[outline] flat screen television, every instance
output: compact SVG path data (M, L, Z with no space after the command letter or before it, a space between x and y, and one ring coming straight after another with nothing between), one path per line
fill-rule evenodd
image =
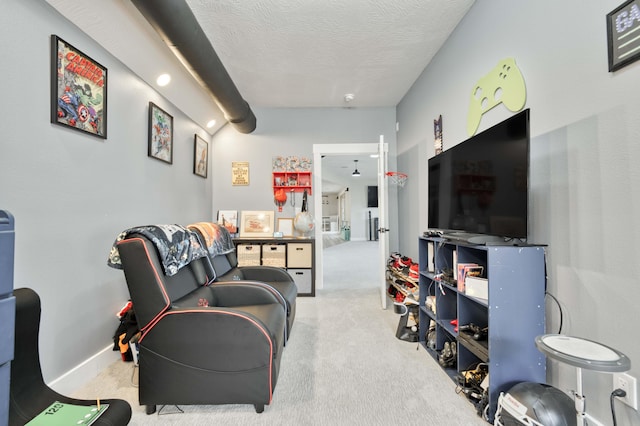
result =
M428 227L456 237L470 236L472 242L506 241L515 239L526 240L527 236L530 129L530 112L526 109L428 160Z
M377 208L378 206L378 187L376 186L368 186L367 189L367 207L370 208Z

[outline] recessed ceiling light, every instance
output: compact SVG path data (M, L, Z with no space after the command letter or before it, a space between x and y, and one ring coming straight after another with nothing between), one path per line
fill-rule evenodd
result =
M168 85L171 80L171 76L168 74L161 74L157 79L157 84L160 86L164 86Z
M377 158L380 156L377 154L370 154L370 158Z
M206 124L207 128L211 128L215 126L216 122L216 120L211 120Z

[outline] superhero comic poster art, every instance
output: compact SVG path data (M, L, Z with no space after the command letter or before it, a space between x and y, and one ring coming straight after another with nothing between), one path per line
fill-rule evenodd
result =
M149 117L148 140L148 156L165 162L171 164L173 159L173 117L152 102L149 102Z
M51 87L52 93L51 122L85 132L104 139L107 137L107 69L57 36L52 34L51 38L52 50L52 64Z

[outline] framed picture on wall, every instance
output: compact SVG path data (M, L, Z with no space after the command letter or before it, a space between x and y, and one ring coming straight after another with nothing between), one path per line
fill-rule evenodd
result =
M148 154L148 156L165 162L171 164L173 159L173 117L152 102L149 102Z
M227 229L230 234L236 234L238 231L238 214L237 210L219 210L218 213L217 223L223 226Z
M57 36L51 34L51 123L60 125L92 135L103 139L107 139L107 69L91 58Z
M208 164L208 142L203 139L196 134L194 137L194 158L193 173L204 178L207 178Z
M607 31L608 51L609 73L622 68L640 59L640 39L637 35L637 32L640 28L640 19L639 15L640 7L640 0L628 0L607 15Z
M240 233L240 237L245 237L249 238L254 237L272 237L274 230L274 211L242 211L241 214Z

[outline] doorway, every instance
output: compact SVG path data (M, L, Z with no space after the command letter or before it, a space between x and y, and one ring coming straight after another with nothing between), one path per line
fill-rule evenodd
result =
M378 154L384 145L385 160L386 158L386 146L381 139L380 144L371 143L365 144L317 144L313 146L314 160L313 159L314 175L314 186L319 192L323 192L322 161L323 156L348 156ZM324 275L323 242L322 227L315 227L316 253L316 288L320 289L324 288ZM314 197L314 211L321 215L322 209L322 197ZM378 161L378 180L383 173L384 175L385 162ZM384 265L384 260L382 257L381 250L377 250L376 263L379 265ZM380 208L388 208L384 199L385 204L380 206ZM382 273L380 279L382 285L384 278ZM376 243L386 245L384 241Z

